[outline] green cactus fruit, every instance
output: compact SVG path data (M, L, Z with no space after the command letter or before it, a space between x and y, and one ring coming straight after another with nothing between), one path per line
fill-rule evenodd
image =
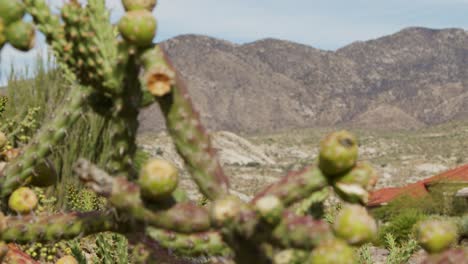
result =
M322 141L320 146L319 161L319 167L323 173L330 177L333 177L346 172L352 168L356 163L358 156L358 145L356 137L347 131L341 131L335 132L329 135Z
M27 214L34 210L37 207L38 203L38 198L34 191L29 188L25 187L21 187L19 188L13 192L9 198L8 204L10 209L20 214Z
M122 3L126 11L142 10L146 10L151 11L154 9L157 4L157 0L122 0Z
M159 200L167 197L171 195L176 188L178 184L179 178L179 174L177 168L171 163L167 161L159 159L152 159L145 164L140 171L139 179L138 182L141 188L142 195L145 199L152 200Z
M35 29L33 24L21 21L12 23L8 26L5 33L7 39L12 46L19 50L24 51L28 51L34 47L35 43Z
M0 132L0 150L1 150L8 144L8 140L6 136L3 132Z
M237 217L242 209L242 201L238 197L231 195L222 198L214 201L211 207L211 218L214 224L219 227L224 226L234 221Z
M336 217L333 227L336 236L347 241L349 244L358 246L369 242L373 241L376 236L377 232L377 225L375 220L370 216L365 208L361 206L357 205L347 205L342 209Z
M74 257L70 255L65 255L67 256L64 256L57 261L56 264L77 264L79 263Z
M120 33L124 39L138 47L147 47L151 45L154 38L156 34L157 24L156 20L150 11L144 10L138 10L134 11L130 11L125 14L119 22L118 27Z
M281 218L284 209L284 205L283 204L279 198L273 195L268 195L261 198L255 202L255 209L267 223L273 224L278 223Z
M0 0L0 17L6 25L18 21L22 19L26 12L25 7L22 1L18 0Z
M377 181L377 174L374 168L370 164L363 162L364 163L359 163L348 172L338 178L333 184L335 190L338 195L344 200L353 203L357 203L366 204L368 201L369 195L368 191L372 189L375 185Z
M355 257L354 250L344 242L340 240L330 240L325 242L313 250L309 259L307 263L312 264L351 264L355 263Z
M420 246L430 253L439 253L450 247L454 243L458 240L457 226L451 221L437 220L427 220L418 224L416 228L416 236Z
M30 184L37 187L48 187L53 185L57 182L58 178L57 172L56 171L53 165L50 161L46 160L42 162L35 166L31 180Z

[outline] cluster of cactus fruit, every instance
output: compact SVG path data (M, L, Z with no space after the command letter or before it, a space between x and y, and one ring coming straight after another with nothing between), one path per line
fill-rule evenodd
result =
M322 141L317 163L297 172L293 172L258 193L250 202L246 202L229 193L228 179L220 165L209 138L191 101L185 85L160 46L153 44L157 24L152 12L157 0L122 0L126 12L116 28L110 23L104 0L89 0L86 6L72 0L63 5L60 16L51 12L45 0L0 0L0 41L23 51L33 48L35 27L44 34L70 87L64 104L24 147L5 158L0 169L0 196L3 213L0 219L0 255L7 264L26 259L17 248L3 242L22 244L34 242L47 243L108 231L124 234L130 242L141 246L142 263L157 263L162 250L166 249L178 256L208 256L213 263L354 263L354 247L373 241L377 232L377 224L364 207L371 189L377 180L375 172L369 164L358 161L358 142L353 135L345 131L333 133ZM74 123L85 111L94 111L105 117L111 125L114 152L105 153L107 164L101 169L87 160L78 160L74 170L77 177L95 193L108 199L106 209L87 212L35 212L41 200L30 186L46 187L55 184L59 177L46 159L56 145L61 144ZM138 173L134 165L136 146L137 117L140 109L154 102L159 104L166 121L166 125L178 151L197 186L207 201L203 207L189 200L178 184L180 175L174 165L164 160L149 160ZM457 240L457 228L454 224L432 220L422 224L418 232L421 246L434 255L426 263L461 263L468 258L468 252L463 249L446 249ZM331 224L307 214L297 214L297 204L330 187L347 203ZM66 255L56 263L78 263L73 257ZM8 138L0 132L0 148L5 148ZM34 24L22 20L26 13L31 14Z
M0 139L0 151L10 149L27 144L31 138L33 133L36 131L39 126L39 124L36 118L39 111L40 111L40 107L31 107L26 111L25 115L19 115L12 119L4 119L0 125L0 131L2 131L0 137L4 137L8 139L4 144Z
M1 96L0 94L0 117L1 119L4 112L5 112L6 106L8 102L8 97L4 96Z

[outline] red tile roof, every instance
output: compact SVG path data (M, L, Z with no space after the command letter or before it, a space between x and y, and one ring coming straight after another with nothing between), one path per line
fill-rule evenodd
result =
M395 188L386 188L375 191L371 193L369 201L367 205L369 207L373 207L378 206L384 203L387 203L404 194L409 195L415 197L420 197L425 195L429 193L427 186L432 183L440 181L464 181L468 182L468 164L463 166L450 170L440 174L417 182L403 187Z

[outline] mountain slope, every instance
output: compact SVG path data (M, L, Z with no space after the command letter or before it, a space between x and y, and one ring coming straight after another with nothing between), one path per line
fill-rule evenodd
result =
M466 119L468 101L468 33L461 29L436 30L424 28L408 28L391 35L369 41L353 43L334 52L321 50L304 45L282 40L266 39L240 45L204 36L192 35L180 36L167 41L162 44L187 83L195 105L201 112L203 121L210 129L249 133L266 132L296 128L350 124L356 121L363 122L368 126L381 126L379 122L369 122L385 113L387 121L383 128L412 128L440 123L454 119ZM142 131L155 131L164 127L156 105L143 111L141 115ZM401 124L410 121L417 125L405 126Z

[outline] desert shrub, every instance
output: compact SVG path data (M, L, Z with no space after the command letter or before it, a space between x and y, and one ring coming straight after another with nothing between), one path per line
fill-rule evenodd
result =
M420 210L416 209L409 208L403 210L400 214L396 216L389 221L382 225L379 231L379 242L382 244L386 244L388 234L391 234L394 239L395 243L401 244L406 241L410 239L413 229L414 225L418 222L427 218L427 215Z
M374 263L371 253L370 248L371 248L371 244L368 243L363 245L356 250L357 251L356 254L357 258L356 260L357 264L370 264Z
M385 237L385 241L386 247L389 251L389 254L386 260L386 264L397 264L408 263L408 261L418 248L418 244L416 240L410 239L400 244L396 242L396 240L391 233L387 233Z

